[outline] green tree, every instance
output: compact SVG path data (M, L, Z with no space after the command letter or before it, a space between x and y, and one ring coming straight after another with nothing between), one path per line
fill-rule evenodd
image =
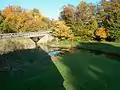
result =
M120 3L120 0L109 0L112 2L116 2Z
M1 24L3 20L4 20L2 15L0 10L0 24Z
M3 21L0 25L0 33L11 33L15 31L10 30L9 26L7 22Z
M94 30L95 32L97 25L96 27L96 22L94 14L95 8L96 7L92 4L89 4L85 2L81 1L83 2L80 2L76 8L73 6L72 5L64 6L62 12L60 14L60 19L64 20L65 21L67 26L69 26L73 33L76 37L81 37L82 40L92 40L94 35Z
M108 30L109 31L109 35L108 38L113 41L115 40L116 41L120 40L120 3L114 2L105 2L104 5L104 11L106 14L104 21L105 26Z

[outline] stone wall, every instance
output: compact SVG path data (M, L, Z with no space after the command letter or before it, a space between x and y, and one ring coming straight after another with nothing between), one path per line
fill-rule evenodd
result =
M1 54L13 51L23 49L32 49L36 47L34 42L30 39L26 38L14 38L10 39L1 39L0 42L0 54Z

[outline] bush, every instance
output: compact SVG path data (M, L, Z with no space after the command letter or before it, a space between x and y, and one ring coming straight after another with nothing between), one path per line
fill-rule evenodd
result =
M102 28L98 28L95 32L95 39L98 40L105 40L107 37L107 30L105 28L101 27Z
M110 30L109 32L109 36L108 37L109 41L116 41L116 42L120 41L120 30Z

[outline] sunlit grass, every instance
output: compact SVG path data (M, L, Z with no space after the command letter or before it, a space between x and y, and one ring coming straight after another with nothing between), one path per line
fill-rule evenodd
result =
M115 59L110 59L106 57L103 55L95 55L86 51L79 51L73 54L68 55L61 57L54 61L58 69L64 78L65 84L64 86L68 89L65 90L119 90L120 88L120 84L119 86L120 80L120 70L119 72L120 66L120 62L115 61Z

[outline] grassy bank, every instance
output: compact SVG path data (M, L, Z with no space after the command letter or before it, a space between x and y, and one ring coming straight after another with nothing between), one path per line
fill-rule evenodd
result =
M115 43L111 42L112 43L108 42L80 42L77 46L78 48L82 48L86 49L99 51L107 53L120 55L120 44L119 43Z
M103 52L108 53L120 55L120 50L119 46L120 48L120 43L108 42L92 42L94 41L88 42L73 42L69 41L65 40L67 41L59 41L58 43L56 42L52 42L47 44L51 46L51 47L55 47L66 48L76 47L84 49L94 50ZM28 49L33 48L35 47L35 43L30 39L26 38L12 38L10 39L1 39L0 42L0 50L2 53L5 49L9 51L15 48L19 48L18 49L22 47L23 48L24 48ZM14 42L12 43L11 45L10 41ZM14 46L13 44L14 43Z
M73 47L74 47L79 43L77 42L73 42L65 40L66 41L59 41L58 43L54 42L56 43L51 43L50 46L53 47L68 48Z
M120 55L120 43L110 42L93 42L95 41L88 42L84 42L80 41L82 42L78 42L64 41L60 41L58 45L50 45L54 47L57 47L66 48L64 47L68 48L73 47L77 47L81 49L83 49L94 50L103 52L108 53Z
M74 53L64 56L57 58L54 62L59 71L64 79L64 85L66 89L67 90L119 90L120 88L120 84L119 86L120 80L120 72L119 70L120 66L120 62L116 61L116 58L112 58L110 54L110 56L106 56L102 54L103 55L98 55L93 52L94 53L87 51L81 50ZM118 59L120 60L119 57Z

